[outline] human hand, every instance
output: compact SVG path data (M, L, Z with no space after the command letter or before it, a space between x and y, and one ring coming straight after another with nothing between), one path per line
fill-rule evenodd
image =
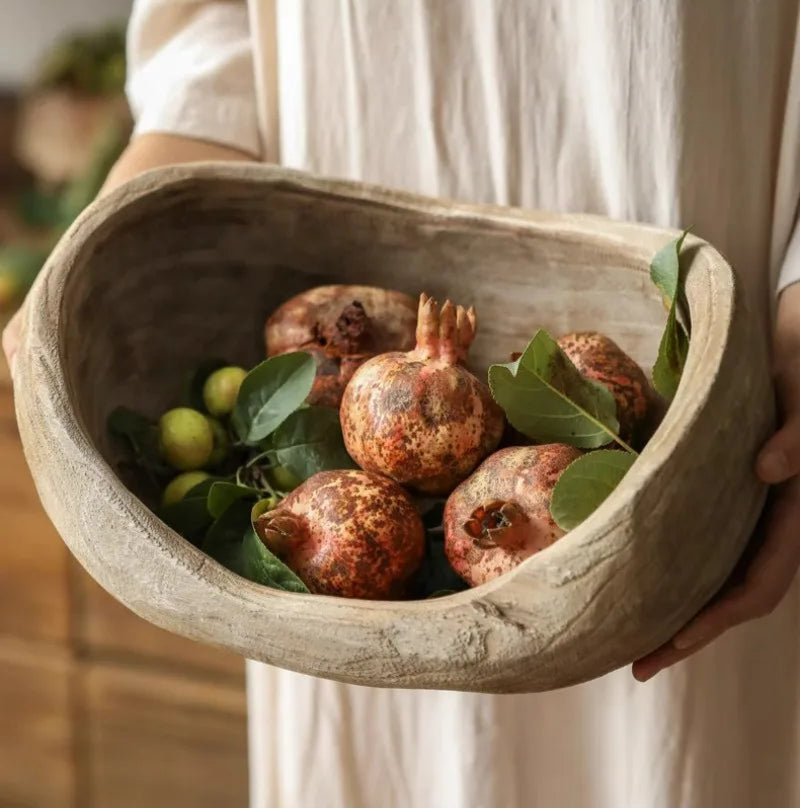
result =
M800 563L800 285L795 283L783 292L779 301L774 350L775 360L775 386L782 425L761 450L756 463L756 472L763 482L776 486L771 492L763 520L764 535L754 537L743 559L738 579L722 592L666 644L633 664L633 675L640 681L645 681L664 669L699 651L729 629L744 622L766 616L776 608L791 585Z

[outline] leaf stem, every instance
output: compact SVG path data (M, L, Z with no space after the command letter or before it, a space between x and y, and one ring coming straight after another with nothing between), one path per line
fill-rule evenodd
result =
M558 388L542 377L540 377L543 382L551 391L576 408L582 415L612 438L612 442L616 443L628 453L638 456L638 453L598 418L578 404ZM582 375L584 379L588 378Z
M636 457L638 457L638 453L618 436L614 434L614 441L622 448L627 452L631 454Z
M270 451L265 451L256 455L247 462L245 468L250 468L261 460L269 456Z

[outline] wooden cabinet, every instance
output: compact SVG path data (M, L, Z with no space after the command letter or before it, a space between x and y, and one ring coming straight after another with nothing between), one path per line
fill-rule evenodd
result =
M72 808L75 804L77 772L74 759L76 723L73 708L73 693L76 677L76 663L68 648L3 636L0 640L0 718L3 728L0 738L0 806L7 808ZM0 592L0 608L5 609L4 592Z
M75 594L81 605L76 623L76 632L79 643L97 656L123 658L133 652L140 657L146 657L155 665L165 667L176 666L201 673L229 675L243 687L244 665L242 659L227 652L188 640L158 628L144 621L106 593L94 580L81 571L75 578Z
M70 634L69 554L54 529L44 516L23 456L13 415L13 399L9 385L0 376L0 521L2 536L0 540L0 634L64 644L68 642Z
M91 808L141 808L145 806L168 806L172 808L247 808L246 776L247 770L246 746L243 731L246 713L244 692L240 685L191 679L186 676L136 669L124 664L90 664L80 678L86 721L86 758L88 762L85 804Z
M72 559L42 511L24 460L15 425L11 391L4 366L0 375L0 719L0 808L244 808L247 804L246 718L243 661L228 653L173 636L140 620L96 585Z

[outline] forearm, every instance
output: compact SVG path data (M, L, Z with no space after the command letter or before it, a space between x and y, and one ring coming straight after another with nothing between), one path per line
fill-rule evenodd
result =
M208 161L246 161L251 162L255 159L247 153L206 141L180 136L158 133L146 133L133 139L112 168L100 192L101 196L140 174L152 169L175 164Z

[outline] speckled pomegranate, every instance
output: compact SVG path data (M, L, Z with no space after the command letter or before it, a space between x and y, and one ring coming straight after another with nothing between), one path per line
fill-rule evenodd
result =
M384 599L402 596L405 586L420 564L425 549L425 532L421 518L408 495L400 486L383 476L360 470L319 472L297 488L273 510L259 517L255 525L258 535L268 548L293 570L313 593L365 599Z
M408 353L392 352L375 357L358 368L345 390L340 413L344 441L351 457L363 468L383 474L420 492L433 495L447 494L477 466L499 443L504 425L504 414L493 400L487 387L465 368L467 353L475 335L476 317L474 309L466 310L447 301L440 310L437 302L423 294L420 299L416 348Z
M383 352L408 350L413 348L416 323L416 305L414 299L400 292L367 286L330 285L313 288L292 298L280 306L269 318L264 329L268 357L299 350L311 352L317 363L317 376L308 403L329 406L339 406L344 388L356 369L369 358Z
M557 342L581 373L607 387L614 396L617 406L617 414L620 425L620 437L637 449L641 448L649 436L657 407L656 395L640 366L607 336L597 332L577 332L564 335Z
M527 558L551 545L564 534L550 516L550 503L553 489L558 478L567 466L582 454L579 449L563 444L548 444L536 446L510 447L499 451L487 458L471 476L453 491L446 503L443 521L446 555L455 572L472 586L478 586L509 571Z

